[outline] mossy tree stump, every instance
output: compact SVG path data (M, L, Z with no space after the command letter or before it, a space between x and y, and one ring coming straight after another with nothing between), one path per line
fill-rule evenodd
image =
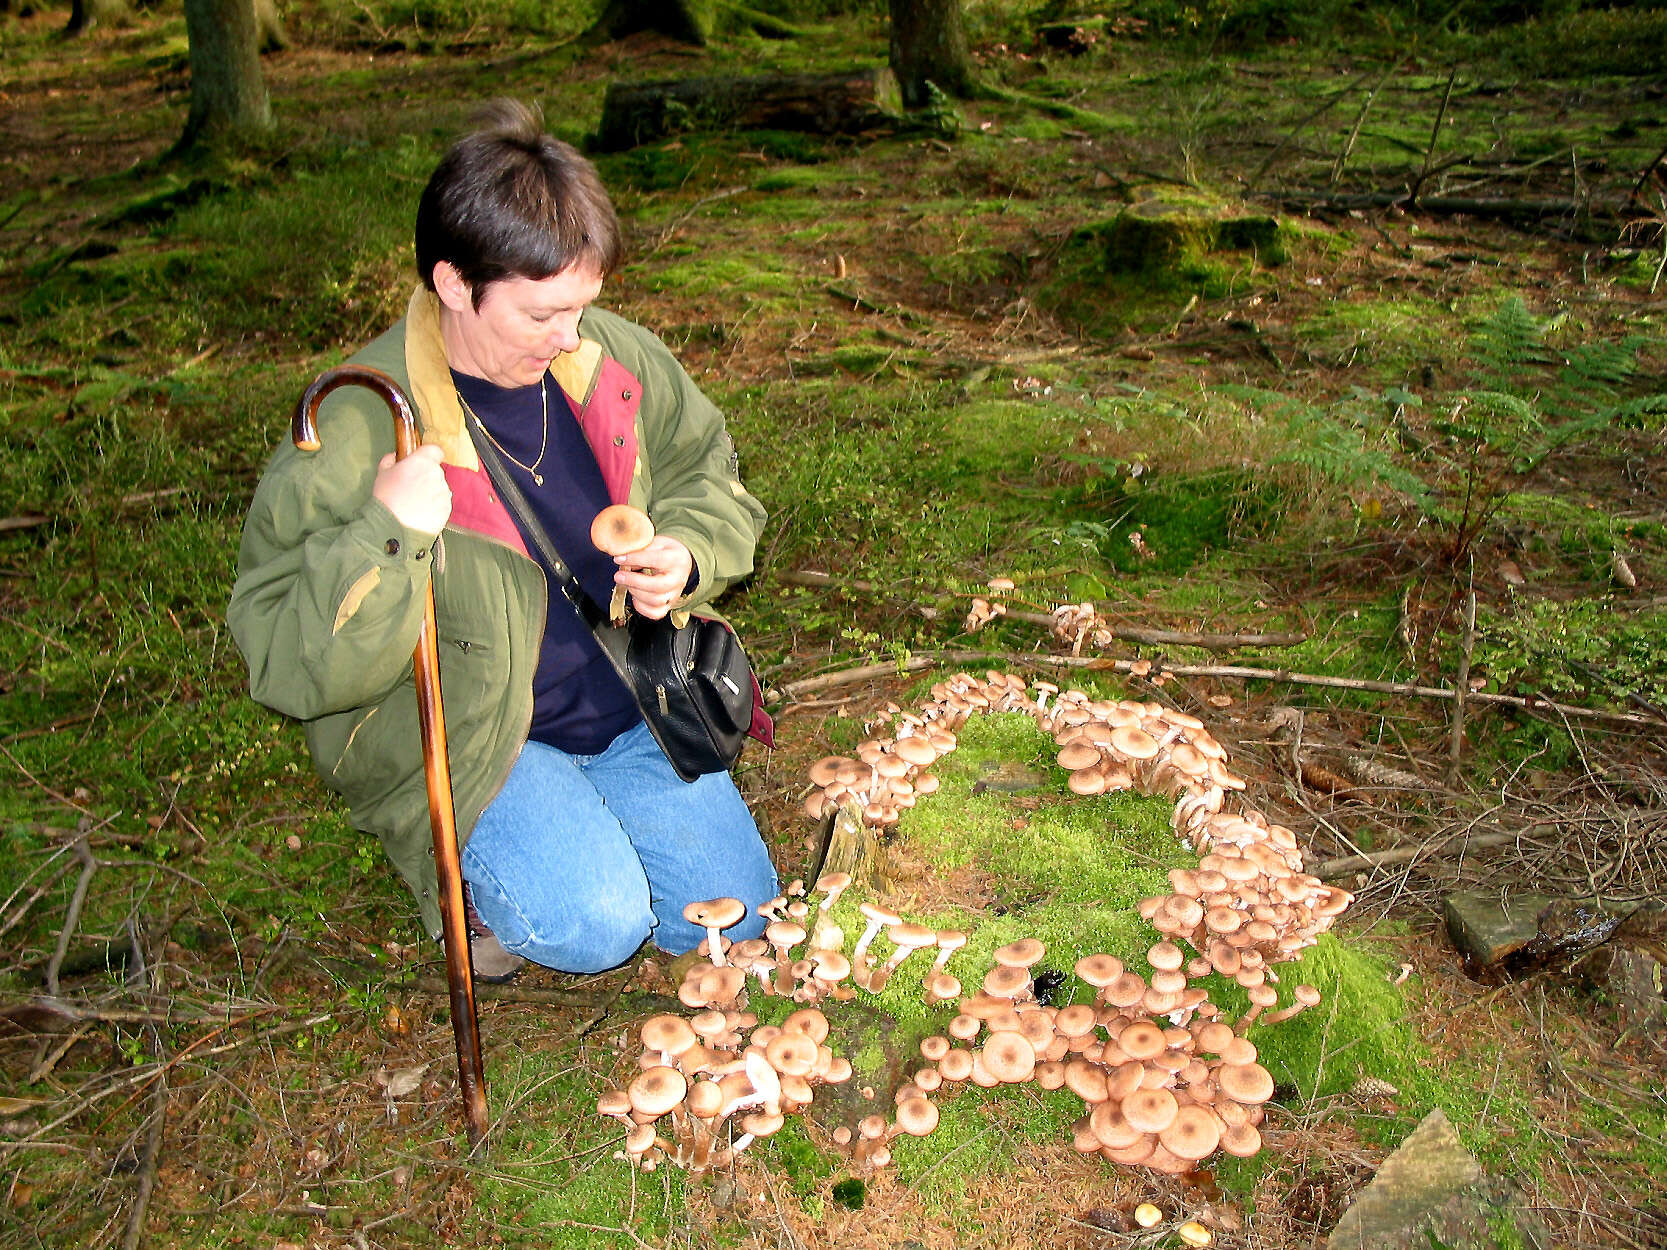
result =
M637 83L611 82L605 96L601 118L591 146L599 152L614 152L687 133L733 129L772 129L824 134L855 134L896 123L896 84L888 70L868 68L832 74L705 78Z

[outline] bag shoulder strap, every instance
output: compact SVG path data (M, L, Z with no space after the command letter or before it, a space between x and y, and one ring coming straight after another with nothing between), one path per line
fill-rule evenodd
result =
M588 593L560 554L548 532L535 515L529 502L489 437L476 437L476 431L483 435L487 432L477 415L466 409L466 427L488 476L510 513L556 575L557 587L590 631L629 689L633 687L624 664L625 631L611 627L604 611Z

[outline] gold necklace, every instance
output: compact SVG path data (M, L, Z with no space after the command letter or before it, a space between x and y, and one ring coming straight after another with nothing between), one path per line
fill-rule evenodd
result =
M464 400L463 405L498 451L518 467L529 473L536 486L543 486L543 476L537 471L546 453L548 438L548 421L547 374L540 381L542 416L542 430L540 451L531 465L525 464L508 451Z

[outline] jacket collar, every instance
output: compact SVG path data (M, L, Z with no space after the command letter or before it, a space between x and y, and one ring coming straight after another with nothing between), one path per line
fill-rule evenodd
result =
M408 305L405 344L406 367L414 403L419 413L424 439L439 444L447 462L472 471L479 470L479 459L464 424L463 410L451 376L440 326L440 304L436 295L420 285L414 292ZM560 355L552 363L549 374L579 407L588 402L602 363L603 352L599 342L583 338L577 351Z

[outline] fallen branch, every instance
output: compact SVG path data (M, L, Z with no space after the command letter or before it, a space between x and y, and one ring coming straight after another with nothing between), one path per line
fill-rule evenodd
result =
M506 985L476 983L476 998L508 1002L530 1003L566 1007L589 1008L609 1008L620 1003L628 1003L632 1008L658 1012L676 1012L684 1010L676 997L642 992L621 993L617 991L598 993ZM406 986L413 991L441 995L449 993L446 981L440 977L424 975L413 978Z
M1450 842L1464 838L1460 851L1461 858L1470 851L1489 848L1517 842L1523 834L1519 831L1484 834L1467 838L1461 831L1432 843L1344 857L1323 862L1308 869L1313 875L1323 880L1331 880L1372 869L1414 861L1426 856L1440 856Z
M995 661L1046 668L1112 671L1158 678L1165 676L1194 676L1256 680L1428 698L1451 699L1456 695L1452 689L1404 683L1297 673L1287 670L1228 665L1175 665L1138 661L978 650L953 650L911 655L908 659L862 666L792 682L770 691L771 697L788 702L805 693L946 665ZM1470 691L1468 701L1537 712L1544 711L1563 717L1658 729L1664 724L1658 717L1573 706L1533 696L1524 697Z
M33 528L49 524L61 518L53 515L33 513L23 513L0 518L0 533ZM125 507L182 494L189 488L183 487L171 487L125 495L118 502L118 506Z
M1124 625L1107 625L1110 631L1117 639L1153 646L1189 646L1207 650L1229 650L1256 647L1282 647L1299 645L1307 640L1306 635L1290 633L1250 633L1228 634L1175 631ZM776 576L784 584L808 587L832 587L863 593L882 593L882 589L870 582L840 579L828 574L807 570L792 570ZM1051 627L1055 619L1047 614L1009 608L1002 614L1009 619ZM937 609L916 604L914 610L927 619L936 619L941 615Z
M88 848L86 831L77 834L72 848L82 868L67 908L65 920L52 956L45 970L44 983L49 996L56 997L59 992L59 972L74 934L79 925L79 919L91 879L100 865Z
M1256 198L1272 200L1289 209L1331 209L1341 211L1399 206L1434 215L1464 215L1505 220L1536 219L1585 215L1608 218L1616 214L1610 209L1601 209L1570 199L1486 199L1452 196L1432 196L1419 199L1415 205L1409 205L1407 192L1352 193L1269 191L1250 193Z

